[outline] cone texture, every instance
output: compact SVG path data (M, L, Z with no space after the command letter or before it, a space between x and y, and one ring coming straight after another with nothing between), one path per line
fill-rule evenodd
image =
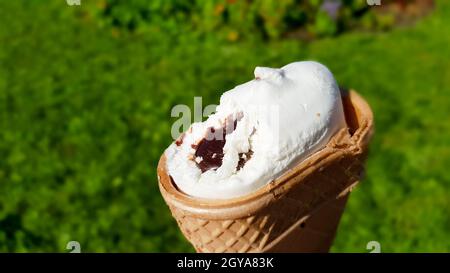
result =
M165 155L161 157L158 167L159 187L164 198L185 237L189 240L198 252L327 252L331 245L342 213L350 191L360 179L363 173L368 144L373 133L373 115L367 103L355 91L343 92L342 96L348 128L337 133L324 148L290 169L280 177L252 194L243 197L227 200L210 200L191 197L178 190L167 172Z

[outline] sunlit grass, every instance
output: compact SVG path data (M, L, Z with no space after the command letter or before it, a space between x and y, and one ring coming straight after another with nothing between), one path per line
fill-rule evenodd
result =
M119 33L103 27L71 10L62 1L58 4L35 4L26 8L17 1L2 1L0 7L0 251L64 251L69 240L79 240L84 251L171 251L193 251L188 243L184 240L161 197L157 188L156 165L160 155L170 142L171 108L177 104L193 105L193 96L203 96L204 104L217 103L221 93L251 78L255 65L280 66L296 60L313 59L323 62L333 71L340 85L356 89L369 101L375 113L376 133L368 162L367 177L352 194L341 224L333 251L366 252L366 242L374 240L380 241L383 251L450 251L449 235L450 225L450 173L450 121L450 78L448 61L450 57L450 6L442 0L437 11L414 26L385 33L354 33L305 45L296 41L220 43L212 39L202 40L188 34L175 41L158 32L134 34Z

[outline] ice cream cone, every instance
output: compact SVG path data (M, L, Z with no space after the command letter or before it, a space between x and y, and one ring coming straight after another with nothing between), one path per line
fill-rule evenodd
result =
M158 167L159 189L185 237L190 241L198 252L328 252L333 240L342 213L350 191L358 182L362 175L369 142L373 132L373 117L370 107L355 91L342 93L343 101L348 128L340 130L328 143L325 147L285 172L282 176L251 194L243 197L225 200L214 200L195 198L185 194L178 189L166 169L166 157L162 155Z

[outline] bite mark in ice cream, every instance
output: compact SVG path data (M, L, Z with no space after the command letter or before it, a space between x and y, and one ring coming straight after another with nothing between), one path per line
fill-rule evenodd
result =
M255 67L255 79L240 85L222 95L215 113L204 122L192 124L188 131L166 150L167 166L169 173L180 190L195 197L222 199L237 197L250 193L267 184L278 177L291 167L325 146L333 135L340 129L346 127L340 92L332 74L326 67L318 63L309 61L291 63L281 68Z
M201 139L198 144L192 146L195 150L195 156L196 162L201 171L205 172L209 170L215 170L221 166L223 161L224 151L223 151L226 141L226 135L231 134L236 128L238 120L233 120L229 118L225 120L225 126L217 129L213 127L209 127L207 131L207 135L202 139ZM241 162L241 167L245 164L246 160ZM200 158L200 160L196 160Z

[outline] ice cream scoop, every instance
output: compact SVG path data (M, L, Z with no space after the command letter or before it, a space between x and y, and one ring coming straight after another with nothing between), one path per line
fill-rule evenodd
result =
M226 199L238 197L248 194L271 182L293 166L324 147L335 133L346 126L340 92L332 73L322 64L310 61L292 63L280 68L256 67L254 73L255 78L224 93L216 110L205 122L195 123L176 141L168 147L165 153L168 172L179 190L191 196L212 199Z

